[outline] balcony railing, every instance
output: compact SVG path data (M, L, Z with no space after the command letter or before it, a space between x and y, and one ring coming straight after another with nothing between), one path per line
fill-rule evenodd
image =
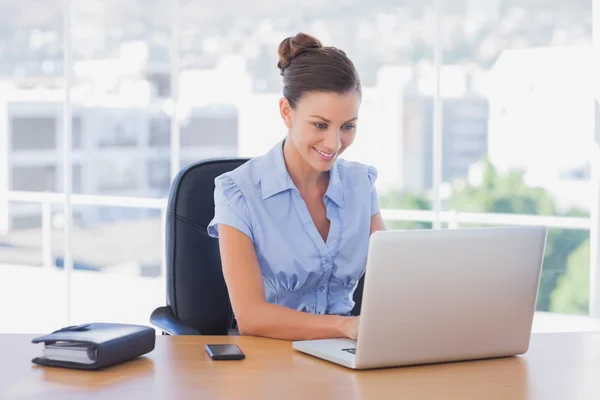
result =
M8 202L37 203L41 204L42 256L42 263L45 268L51 268L54 264L52 257L52 205L64 203L64 195L60 193L38 192L8 191ZM69 197L72 205L121 207L128 208L140 208L152 210L159 210L161 217L161 226L165 226L167 199L110 196L79 194L73 194ZM165 230L161 229L162 234L161 247L161 276L165 276Z
M383 209L382 214L386 221L434 222L437 218L451 229L459 228L461 224L492 225L506 225L529 226L542 225L551 228L582 230L590 230L592 221L588 218L547 216L515 214L469 213L453 211L437 212L426 210ZM51 245L52 225L52 205L62 204L65 196L61 193L9 191L8 198L9 202L40 203L42 212L42 248L43 266L49 268L53 266ZM165 226L167 199L110 196L81 194L72 194L70 198L73 205L97 206L126 207L159 210L161 217L161 227ZM165 246L164 229L161 229L162 234L161 271L163 277L165 270Z
M432 222L437 219L449 229L459 228L461 224L490 225L515 225L524 226L543 225L551 228L581 230L591 230L591 220L587 218L505 214L475 213L467 213L452 211L446 211L438 213L428 210L409 210L385 209L381 211L386 221ZM124 207L159 210L161 217L161 274L158 280L140 277L143 287L153 288L144 298L144 307L149 307L145 302L160 304L163 294L152 285L163 285L165 274L165 230L167 199L74 194L69 197L72 205ZM41 205L42 223L42 252L44 276L57 278L52 252L52 205L61 205L66 197L62 193L9 191L7 201L18 203L36 203ZM561 322L552 315L546 319L546 326L537 327L542 330L600 329L600 321L585 318L585 323L575 323L572 316ZM82 304L71 307L68 296L64 307L73 310L76 319L81 318L79 309L84 306L89 313L90 301L84 301L80 290L89 290L91 284L89 280L90 274L81 270L76 276L75 287L79 284L84 285L87 289L70 288L70 282L67 278L67 291L74 291ZM120 317L125 321L145 321L147 310L140 312L132 309ZM60 315L55 313L44 322L43 329L49 328ZM94 316L102 316L102 308L96 307ZM67 317L67 323L71 323L71 317ZM81 279L87 279L85 285ZM22 328L33 329L24 325ZM540 319L540 313L535 317ZM40 329L36 324L35 329Z

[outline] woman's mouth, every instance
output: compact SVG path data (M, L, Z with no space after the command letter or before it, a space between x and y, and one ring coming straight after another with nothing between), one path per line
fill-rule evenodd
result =
M336 156L337 152L331 153L329 153L316 149L314 146L313 149L323 160L330 161Z

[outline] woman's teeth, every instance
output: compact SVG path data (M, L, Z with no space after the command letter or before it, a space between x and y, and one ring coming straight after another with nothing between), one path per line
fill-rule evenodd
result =
M330 159L334 157L336 153L327 153L319 150L313 147L314 150L323 157L327 159Z

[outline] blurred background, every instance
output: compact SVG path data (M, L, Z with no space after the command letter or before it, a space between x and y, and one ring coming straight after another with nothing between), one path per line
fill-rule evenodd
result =
M599 181L591 178L599 153L593 130L600 128L598 72L593 73L592 0L337 0L325 1L157 0L0 0L0 304L3 308L0 332L44 332L69 324L97 319L146 324L152 309L165 303L164 246L163 223L170 181L181 167L207 157L254 156L264 153L286 134L277 109L282 87L276 48L281 40L302 30L346 51L360 71L364 94L356 141L345 157L375 165L379 171L378 188L388 227L396 229L456 228L474 226L543 224L550 227L537 308L544 315L600 315L598 245ZM65 242L64 224L72 220L72 240Z

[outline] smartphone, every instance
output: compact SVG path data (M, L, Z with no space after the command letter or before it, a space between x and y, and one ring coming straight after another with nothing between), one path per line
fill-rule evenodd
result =
M245 357L245 355L237 345L233 344L207 344L205 347L208 354L214 360L243 360Z

